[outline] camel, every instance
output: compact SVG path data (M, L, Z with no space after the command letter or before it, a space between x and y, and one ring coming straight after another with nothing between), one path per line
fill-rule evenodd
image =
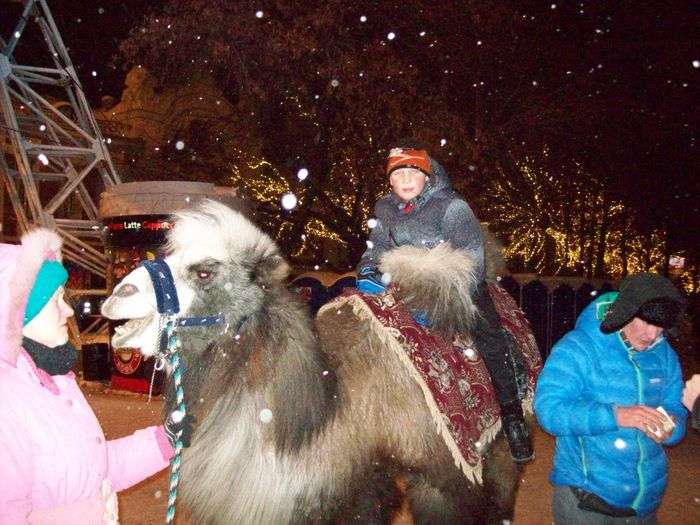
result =
M177 329L183 366L182 383L189 412L198 419L191 446L183 450L178 504L185 505L194 523L233 524L388 522L397 503L396 478L404 479L405 495L416 523L498 523L512 519L519 467L511 461L505 440L500 432L482 448L479 476L466 476L435 423L435 416L415 379L371 321L346 303L322 309L312 320L304 303L286 287L289 267L273 240L243 215L219 203L208 200L195 208L174 214L164 259L171 270L181 309L177 316L213 316L222 319L222 323ZM467 256L445 244L431 254L416 248L393 250L382 261L382 270L391 274L397 298L430 313L440 330L467 330L476 312L466 291L473 282L472 264ZM154 287L145 268L139 267L124 277L101 308L106 318L129 320L114 331L113 347L137 347L146 357L157 355L161 327ZM165 404L170 411L175 401L168 397ZM436 259L445 273L435 272ZM421 257L438 257L423 264Z

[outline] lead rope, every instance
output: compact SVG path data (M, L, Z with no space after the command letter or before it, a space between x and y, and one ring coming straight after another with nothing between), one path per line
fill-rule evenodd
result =
M184 401L184 391L181 383L182 373L180 364L178 339L175 330L175 319L171 317L167 319L164 329L164 334L167 339L166 352L165 358L169 361L172 371L172 376L176 399L176 408L170 415L174 421L179 422L186 416L186 405ZM174 445L175 452L171 462L171 469L168 502L168 507L166 517L166 524L173 524L175 513L175 505L180 477L181 454L183 446L180 439L181 431L177 433L177 439Z

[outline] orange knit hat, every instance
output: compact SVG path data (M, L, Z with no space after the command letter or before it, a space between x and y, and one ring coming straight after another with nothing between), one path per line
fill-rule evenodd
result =
M412 168L417 169L429 176L432 174L431 171L430 158L426 150L395 148L390 151L385 174L389 175L394 171L401 168Z

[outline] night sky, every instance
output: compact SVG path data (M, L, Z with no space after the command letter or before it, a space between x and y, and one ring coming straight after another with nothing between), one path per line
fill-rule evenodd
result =
M664 207L660 216L658 208L648 215L652 221L662 216L678 225L675 234L681 247L700 243L697 232L700 228L700 181L697 158L698 106L698 79L700 74L699 17L691 2L639 2L635 1L581 2L531 2L515 2L521 15L544 45L561 49L560 68L542 67L542 75L528 79L534 89L547 90L550 85L562 86L561 76L585 78L591 101L610 115L605 132L591 129L588 136L580 136L582 145L605 139L606 145L596 150L598 169L609 167L632 194L642 189L639 206ZM79 0L54 0L49 3L89 99L97 105L104 94L120 98L126 67L119 59L118 45L149 11L158 12L164 1L130 0L118 2L87 2ZM27 32L14 57L20 63L38 65L45 62L45 51ZM0 33L5 39L11 34L21 8L20 3L0 0ZM391 20L382 20L380 10L370 1L357 8L377 27L388 34L393 28ZM657 184L664 189L664 203L649 203L647 196ZM258 9L264 10L275 2L248 2L252 24ZM641 112L648 118L634 120L634 130L624 117L626 111ZM634 99L634 107L619 107L622 99ZM439 16L439 9L425 10L424 17ZM440 57L446 62L454 59L454 67L459 68L459 58ZM503 63L503 75L509 75L509 65ZM363 38L358 15L358 38Z

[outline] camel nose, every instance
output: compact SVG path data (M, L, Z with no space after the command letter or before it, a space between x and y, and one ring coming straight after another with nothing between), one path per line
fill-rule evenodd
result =
M138 289L135 285L128 283L123 283L117 287L114 291L112 295L121 298L126 298L134 295L139 293Z

